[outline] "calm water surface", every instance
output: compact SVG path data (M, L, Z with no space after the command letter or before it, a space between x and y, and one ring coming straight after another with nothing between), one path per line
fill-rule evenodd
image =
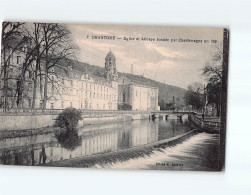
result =
M23 137L12 138L0 140L0 164L17 165L36 165L68 159L90 156L95 154L106 153L144 145L173 137L187 132L191 130L190 126L187 122L186 115L180 120L174 119L150 121L146 120L141 120L129 122L109 123L110 124L89 125L84 127L73 133L68 134L66 133L62 134L54 133Z

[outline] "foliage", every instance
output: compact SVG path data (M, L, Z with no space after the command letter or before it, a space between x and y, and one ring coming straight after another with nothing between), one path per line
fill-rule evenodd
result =
M220 114L220 109L221 97L222 73L222 64L223 54L222 49L218 48L220 47L215 46L215 47L217 50L213 55L209 61L205 63L205 66L202 71L203 71L203 76L204 74L207 78L208 80L208 83L206 87L207 91L207 104L215 105L217 110L217 115L219 118Z
M186 103L186 105L191 105L193 109L198 110L198 111L202 110L202 109L204 105L204 98L202 94L203 90L203 85L201 83L197 83L197 82L193 84L188 86L188 90L185 94L184 98Z
M51 76L50 68L58 64L61 59L67 60L75 58L75 53L78 49L73 42L70 32L66 25L55 23L20 23L4 22L2 28L2 44L1 51L2 55L1 70L1 76L4 82L3 91L3 100L2 107L9 108L9 106L14 107L22 107L23 101L26 97L25 92L25 85L27 81L27 73L29 73L29 79L32 79L33 83L32 108L35 108L36 102L35 102L37 95L37 87L40 87L40 94L43 101L43 108L46 109L48 83L50 83L50 74ZM22 60L20 64L18 75L16 76L17 82L15 85L15 89L11 90L11 95L9 95L10 78L13 71L12 67L10 66L10 62L15 52L19 52L21 56ZM13 102L17 102L14 106Z
M175 103L173 102L166 103L162 100L159 102L160 110L175 110L177 107Z
M59 143L65 148L69 150L74 150L76 147L81 145L81 141L78 135L78 133L76 129L72 130L74 131L66 130L62 130L58 132L56 130L55 135L55 136Z
M77 128L78 121L82 119L82 116L81 111L78 110L74 108L67 108L61 113L60 113L56 119L56 122L54 123L54 127L58 127L62 128L58 131L55 131L55 136L61 145L67 149L72 150L73 150L78 146L81 144L80 137L79 139Z
M81 111L78 110L74 108L67 108L61 113L60 113L56 119L55 124L54 122L54 127L59 127L67 130L72 131L76 128L79 120L82 120L82 115Z

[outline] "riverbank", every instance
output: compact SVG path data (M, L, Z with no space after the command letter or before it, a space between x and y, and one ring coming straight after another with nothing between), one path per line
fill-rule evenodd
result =
M80 158L69 159L60 161L50 162L52 163L43 164L43 166L69 167L78 167L85 168L92 167L97 164L104 164L116 162L121 161L125 161L131 159L138 158L146 155L150 155L155 149L159 149L174 146L179 143L180 143L194 135L198 133L196 129L184 134L176 136L175 137L163 140L153 143L135 147L107 153L101 154L96 154L91 156Z
M0 131L12 131L23 130L27 131L37 129L44 129L52 127L59 113L7 113L2 113L0 116ZM149 119L149 112L129 111L91 111L81 113L84 120L80 120L78 124L80 127L86 125L97 124L117 122L122 122L136 120L140 120Z
M203 119L202 117L194 114L190 114L192 115L189 115L189 120L195 127L199 128L201 132L203 132L215 134L219 134L220 132L220 119L218 118L208 118L208 117Z

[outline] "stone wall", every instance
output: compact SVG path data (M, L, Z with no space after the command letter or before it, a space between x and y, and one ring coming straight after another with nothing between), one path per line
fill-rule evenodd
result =
M19 130L34 129L46 127L50 126L54 126L53 125L57 116L57 114L37 114L35 115L31 114L27 114L19 115L13 114L11 115L0 115L0 131L7 130ZM147 114L119 114L115 115L103 115L92 117L83 116L83 120L79 121L79 125L80 127L87 124L109 123L123 121L129 121L136 120L149 119L149 115Z
M0 130L18 130L33 129L45 127L54 125L54 119L56 119L57 115L55 114L34 115L27 115L29 114L25 115L0 115Z

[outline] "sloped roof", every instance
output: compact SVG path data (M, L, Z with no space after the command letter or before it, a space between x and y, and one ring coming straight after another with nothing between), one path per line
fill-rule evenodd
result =
M145 86L158 88L152 83L151 83L146 79L145 78L145 77L137 75L133 75L127 74L129 75L124 76L126 75L121 76L124 77L130 80L133 84Z
M115 55L113 54L111 50L110 50L106 57L107 58L114 58L115 60Z

